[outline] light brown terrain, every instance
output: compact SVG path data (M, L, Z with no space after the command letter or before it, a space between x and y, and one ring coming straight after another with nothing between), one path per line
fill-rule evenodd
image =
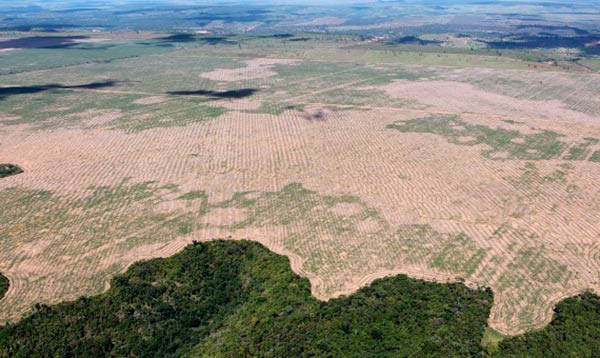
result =
M42 130L31 124L1 125L0 159L16 158L26 173L0 180L0 197L7 207L1 217L0 271L11 280L10 290L0 304L0 320L16 321L35 303L57 302L105 290L111 277L137 260L171 255L191 241L227 238L257 240L276 252L289 255L294 271L310 279L315 297L325 299L352 292L380 277L398 273L441 282L463 280L470 285L493 288L495 299L489 326L505 334L517 334L548 323L557 301L587 289L600 290L600 163L587 160L600 145L594 142L583 160L565 161L563 155L547 160L523 160L502 149L486 157L487 144L469 144L478 138L469 132L454 142L438 134L395 130L387 125L437 115L458 115L463 124L454 124L451 129L469 131L465 124L515 130L527 137L544 129L559 132L568 148L588 137L600 138L600 118L595 111L576 111L570 103L556 99L515 98L501 91L449 79L453 74L477 77L482 73L500 75L492 70L449 70L446 79L397 80L386 84L363 84L361 78L327 86L319 76L298 81L300 90L294 90L294 81L284 81L291 89L272 94L286 104L303 103L303 108L288 107L276 114L258 110L270 96L258 94L249 98L218 100L210 105L229 109L214 119L131 132L109 125L127 114L115 111L95 116L79 124ZM266 87L278 81L274 65L298 66L297 61L258 58L246 61L243 68L214 69L198 76L220 82L256 80ZM329 102L325 92L349 88L377 92L375 103L344 106ZM179 98L152 94L131 101L157 109L172 108L166 117L177 115ZM513 140L522 144L523 136Z
M201 76L215 81L233 82L245 80L259 79L277 75L272 69L273 66L279 64L291 64L297 61L291 59L261 58L245 61L246 67L235 69L220 69L213 71L202 73Z

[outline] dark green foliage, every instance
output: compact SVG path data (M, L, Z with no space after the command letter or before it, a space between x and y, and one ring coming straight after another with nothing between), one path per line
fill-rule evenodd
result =
M585 293L580 296L569 298L559 303L555 309L555 316L552 322L545 328L519 336L505 339L499 344L498 357L571 357L575 358L596 357L600 354L600 297L589 293Z
M252 242L215 241L190 245L183 252L166 259L157 259L135 264L124 274L114 278L108 293L54 306L36 305L35 312L18 323L0 328L0 357L181 357L429 357L593 357L600 349L600 297L588 293L565 301L557 306L555 318L547 328L518 337L507 338L498 345L494 343L486 349L480 346L492 302L491 290L472 290L461 284L438 284L409 278L404 275L381 279L349 296L322 302L311 296L309 282L291 272L287 258L273 254L259 244ZM0 274L0 290L5 289L4 279Z
M479 343L482 337L492 299L492 292L470 290L461 284L443 285L415 280L403 275L374 282L372 286L361 290L350 296L323 302L318 302L302 292L283 300L285 292L273 291L273 296L264 297L266 304L245 306L229 319L229 323L195 349L194 354L205 357L225 357L264 356L267 352L276 357L329 356L384 357L426 356L433 357L461 357L473 355L480 351Z
M3 298L9 287L9 279L0 273L0 299Z
M18 174L23 173L23 170L18 166L11 164L0 164L0 178Z
M135 264L123 275L115 277L108 292L98 296L52 306L38 305L32 315L13 325L0 329L0 356L34 357L38 356L83 357L119 356L160 357L189 355L210 357L263 356L283 357L316 356L466 356L479 354L481 340L492 301L491 291L471 290L461 284L437 284L409 278L403 275L380 280L350 296L322 303L311 296L309 281L291 272L287 258L273 254L257 243L217 241L212 243L190 245L181 253L166 259L157 259Z

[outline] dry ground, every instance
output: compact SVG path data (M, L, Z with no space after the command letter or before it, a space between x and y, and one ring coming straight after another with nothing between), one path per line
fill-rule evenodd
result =
M257 80L283 102L274 110L262 110L270 94L212 102L229 110L218 117L132 131L113 124L126 114L115 110L71 125L44 129L30 123L1 124L0 160L19 163L26 173L0 180L0 198L4 207L0 214L0 271L11 280L10 290L0 304L0 320L17 320L35 303L57 302L104 291L111 277L137 260L170 255L192 241L225 237L254 239L289 257L295 271L311 280L314 295L323 299L349 293L379 277L399 273L443 282L461 279L472 285L491 286L496 296L489 326L505 334L516 334L548 323L555 303L588 288L600 293L600 163L590 160L600 145L592 140L575 160L564 159L587 138L600 138L600 119L591 111L575 111L572 103L532 98L517 99L497 89L482 89L464 76L461 82L438 78L375 84L349 77L342 83L329 83L320 75L285 83L280 90L277 65L302 68L296 61L253 59L240 68L212 69L194 75L223 82ZM183 111L177 98L136 91L135 104L151 106L147 113L137 109L129 117L145 116L168 107L171 115L193 116L195 112ZM537 135L545 130L559 133L560 152L542 160ZM454 116L446 131L419 126L437 116ZM506 133L498 129L517 132L510 145L495 138ZM452 70L475 77L489 70ZM337 70L336 76L352 74L352 68ZM372 97L350 91L375 91ZM302 109L287 105L302 102Z
M217 69L213 71L202 73L201 76L215 81L233 82L247 80L263 78L278 75L272 69L273 66L279 64L293 64L296 60L269 58L257 58L245 62L246 66L241 68L225 70L223 69Z

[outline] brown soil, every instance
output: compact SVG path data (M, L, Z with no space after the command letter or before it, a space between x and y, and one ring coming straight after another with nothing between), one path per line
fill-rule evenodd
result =
M148 96L150 97L145 97L135 100L134 103L144 105L161 103L167 101L169 97L161 96Z
M272 67L277 64L292 64L296 62L296 60L270 58L259 58L246 61L246 67L235 69L231 69L225 70L221 69L209 72L202 73L201 77L207 78L219 82L232 82L270 77L278 74L272 70Z
M548 101L537 101L516 99L508 96L482 90L470 84L448 81L414 81L398 80L391 84L379 87L394 97L413 100L426 105L435 110L456 113L467 112L484 114L491 113L507 117L513 116L522 117L533 117L551 119L559 118L572 121L586 121L594 120L594 118L582 113L567 109L562 102L556 100Z
M517 334L550 322L553 306L561 299L586 289L600 290L600 226L599 164L581 160L564 169L560 160L534 162L539 175L527 174L526 162L515 160L491 160L481 156L481 148L452 144L441 136L386 130L387 124L435 113L459 113L466 122L502 125L499 119L524 121L523 128L548 128L574 137L599 136L600 123L556 103L518 100L449 81L401 81L382 87L393 96L412 98L430 106L428 111L379 107L358 111L327 111L326 121L307 121L305 115L323 107L316 104L303 111L289 110L279 116L247 112L258 104L235 100L228 101L231 110L219 118L182 127L158 128L130 134L102 127L103 119L92 119L100 125L92 129L66 128L32 132L26 127L0 125L0 131L7 132L0 147L0 159L18 156L27 173L0 181L0 195L16 189L49 191L61 198L52 209L42 211L10 202L11 207L22 211L20 215L5 217L0 234L8 239L0 242L0 269L12 282L5 299L0 302L0 321L19 319L35 302L50 303L104 291L111 277L139 259L171 255L193 240L227 238L258 240L274 251L288 256L295 272L311 279L313 294L321 300L352 292L380 277L401 273L424 279L446 282L461 278L471 285L488 286L494 290L495 300L489 324L502 333ZM235 192L254 192L246 198L260 199L262 192L277 192L294 181L324 197L353 196L362 204L338 204L309 226L292 216L287 224L262 223L245 227L235 227L251 213L245 208L220 208L203 215L199 209L200 200L179 201L178 194L205 190L211 204L229 200ZM117 187L126 177L132 184L150 181L178 186L176 195L156 194L156 201L128 202L117 195L110 210L97 217L86 216L86 208L68 208L70 201L89 197L96 186ZM214 71L203 76L222 82L274 75L269 66L287 60L259 59L250 61L245 69ZM191 216L193 230L151 236L165 224ZM34 230L47 219L66 212L77 218L66 225ZM355 220L355 229L336 234L330 232L334 217L340 222ZM449 250L457 259L442 267L435 266L433 258ZM124 218L150 217L121 229ZM472 268L465 268L462 254L477 258ZM366 205L377 216L357 218ZM430 225L435 234L413 229L414 225ZM558 168L566 173L561 179L549 179ZM462 232L468 239L457 243L451 240ZM77 233L77 240L61 239ZM114 120L119 114L113 113L105 119ZM108 217L112 225L101 227ZM463 251L451 251L457 244ZM530 268L543 267L540 273Z

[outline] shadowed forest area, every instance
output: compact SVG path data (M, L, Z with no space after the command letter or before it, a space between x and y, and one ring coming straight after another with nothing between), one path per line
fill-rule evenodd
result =
M0 299L3 298L7 291L9 287L9 280L5 276L0 273Z

